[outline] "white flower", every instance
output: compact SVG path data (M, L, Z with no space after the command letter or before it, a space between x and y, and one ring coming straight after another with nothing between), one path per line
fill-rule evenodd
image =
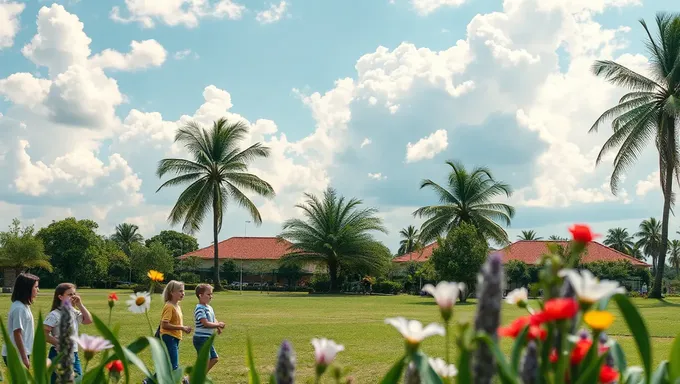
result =
M315 338L311 340L311 344L314 346L315 352L315 360L317 365L327 366L331 364L334 360L338 352L344 351L344 346L336 343L335 341L324 338Z
M452 308L455 304L461 292L463 292L466 288L465 284L461 283L441 281L437 285L436 287L431 284L427 284L421 289L425 292L431 294L434 298L437 304L441 309L446 310Z
M389 318L385 319L385 323L394 326L403 336L409 344L415 345L419 344L426 338L435 335L445 336L445 329L440 325L436 323L432 323L424 327L420 321L414 320L408 320L402 317L397 317L395 318Z
M566 277L573 288L579 300L585 303L592 304L606 297L621 293L626 293L625 288L621 287L619 283L615 281L606 280L600 281L588 270L577 271L572 269L565 269L558 272L560 277Z
M507 294L506 298L506 302L511 305L521 305L521 303L527 304L526 303L528 300L528 289L521 287L523 288L518 288L514 290Z
M147 292L137 292L129 296L131 299L126 301L128 306L128 310L134 313L143 313L148 311L150 307L151 299L151 295Z
M452 364L447 364L443 359L439 358L434 359L430 357L428 360L430 365L435 372L442 378L447 378L456 376L458 372L456 367Z
M113 348L113 346L110 341L101 337L97 336L91 336L86 334L82 334L79 336L72 336L72 339L84 350L85 354L85 359L89 360L93 358L95 353L108 349Z

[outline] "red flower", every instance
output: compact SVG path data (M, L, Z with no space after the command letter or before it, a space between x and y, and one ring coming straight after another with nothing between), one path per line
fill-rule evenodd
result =
M549 357L550 362L553 363L553 364L558 362L558 358L557 351L554 349L553 349L550 354Z
M537 339L544 340L547 336L547 331L539 326L532 323L530 316L523 316L516 319L511 323L507 326L500 327L498 330L498 335L502 337L510 337L514 338L518 337L524 328L529 325L528 335L529 339Z
M587 339L583 339L578 341L574 347L570 358L571 364L575 365L580 363L586 356L588 352L592 345L592 341Z
M114 292L113 292L108 295L108 300L111 301L117 301L119 300L117 294Z
M556 299L551 299L545 302L543 311L532 315L531 322L536 325L551 321L567 319L573 318L577 314L579 307L576 300L569 298L554 298Z
M114 360L106 365L106 369L110 372L120 372L124 370L123 364L121 360Z
M532 326L534 325L530 326L528 331L529 339L536 339L545 340L547 337L547 331L543 328L539 326Z
M607 365L603 365L601 368L599 375L599 382L604 384L608 384L613 382L617 380L619 376L619 374L617 370Z
M572 234L574 241L582 243L586 243L591 242L594 238L598 236L598 235L592 233L590 228L588 225L580 224L575 224L568 229Z

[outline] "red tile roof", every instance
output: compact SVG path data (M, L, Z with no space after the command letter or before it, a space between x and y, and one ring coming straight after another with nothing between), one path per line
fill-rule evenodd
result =
M398 256L392 259L393 262L401 263L406 262L413 261L418 262L422 262L426 261L431 257L432 253L438 246L436 242L434 242L424 247L420 250Z
M504 264L511 260L519 260L531 265L536 264L542 255L547 252L547 243L557 243L566 246L568 242L532 240L520 240L500 250L493 252L500 252ZM613 249L597 242L592 242L588 244L582 260L583 263L589 263L597 261L613 261L626 260L636 267L643 267L650 268L649 264ZM436 242L427 246L424 250L422 257L415 257L419 256L417 252L397 257L392 260L395 262L407 262L413 255L413 261L423 262L428 260L431 255L433 250L438 246Z
M252 260L277 260L287 253L291 243L285 240L280 240L275 237L233 237L218 243L218 259ZM197 256L203 259L212 259L214 255L213 245L180 256L180 258L185 258L191 256Z

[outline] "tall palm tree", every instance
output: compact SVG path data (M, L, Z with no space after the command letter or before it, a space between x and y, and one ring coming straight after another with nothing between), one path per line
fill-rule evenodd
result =
M139 232L139 228L137 225L128 223L123 223L116 226L115 233L111 236L111 240L115 242L128 257L130 261L129 281L132 281L131 275L132 271L131 248L132 244L135 243L142 244L143 240L144 240L142 236Z
M669 263L675 270L677 276L680 272L680 240L675 239L670 242L669 253Z
M652 217L652 218L643 220L639 226L639 231L634 235L639 238L637 244L644 254L652 258L653 270L656 271L658 266L658 250L660 247L662 242L661 231L661 224L657 219Z
M461 223L468 223L474 225L482 236L495 241L500 244L505 244L509 242L507 232L496 222L499 221L505 225L509 225L515 212L514 208L507 204L492 201L499 195L511 196L513 190L508 184L494 180L490 169L483 167L478 167L469 171L459 162L446 161L451 168L446 188L429 179L421 181L420 189L428 188L434 191L438 197L440 204L422 207L415 211L412 215L427 218L421 228L421 239L425 244L438 237L446 234Z
M605 245L625 254L632 255L632 251L634 247L634 241L633 237L629 234L627 229L619 227L615 228L608 229L607 235L603 242Z
M610 184L612 192L616 194L622 177L627 169L634 164L643 148L652 137L659 153L660 182L664 198L660 241L655 258L658 262L658 268L650 297L661 298L661 289L667 246L669 215L673 198L672 187L673 176L680 176L680 147L676 139L676 120L680 114L680 104L677 100L680 96L680 18L676 15L660 13L655 17L659 35L653 36L644 20L640 20L646 34L646 41L650 56L650 70L651 76L647 77L613 61L596 61L592 68L595 75L603 77L611 83L626 88L630 91L620 99L618 104L604 112L591 127L590 132L597 131L599 127L610 120L614 132L603 145L596 161L599 164L605 154L616 148L620 148L614 160Z
M542 240L542 237L537 236L536 232L533 230L522 230L520 235L517 236L518 240Z
M270 149L258 142L244 149L239 148L248 131L248 125L242 121L230 122L222 118L213 123L211 129L206 129L194 122L188 123L176 133L175 142L183 144L188 151L193 160L177 158L162 159L158 164L157 173L159 179L169 173L175 176L161 185L156 192L165 187L185 184L189 184L179 197L168 218L172 226L183 221L182 227L185 232L194 233L199 230L206 215L211 211L213 215L214 285L216 290L221 290L220 271L218 253L218 235L222 227L224 214L229 201L233 201L247 210L255 223L260 226L262 219L256 206L243 191L248 191L269 198L273 197L275 193L271 185L257 176L248 172L248 165L255 159L269 157Z
M400 255L408 254L421 247L422 245L419 239L420 232L412 225L410 225L406 228L401 229L400 234L402 238L400 241L400 246L397 253Z
M381 267L388 258L389 250L372 236L371 232L387 233L381 219L376 216L377 210L373 208L360 208L362 201L354 198L348 200L338 195L334 189L328 188L324 193L322 198L305 193L306 202L295 206L303 211L304 219L290 219L284 222L282 233L278 236L293 243L282 258L282 264L302 264L312 262L326 264L330 279L330 290L335 291L338 287L337 280L340 270L375 270Z
M548 240L553 241L567 241L569 240L565 237L563 237L556 235L550 235L548 239Z

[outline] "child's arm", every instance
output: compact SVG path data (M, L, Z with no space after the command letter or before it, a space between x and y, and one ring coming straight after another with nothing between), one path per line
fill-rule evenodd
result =
M218 328L222 329L225 327L225 323L223 322L210 322L205 318L201 318L200 321L202 325L206 328Z
M177 325L170 324L169 320L162 320L161 327L165 330L171 331L176 330L180 330L185 332L186 333L190 333L191 331L191 327L187 326Z
M93 321L91 315L89 311L84 305L81 300L80 296L74 296L73 303L78 308L82 315L82 324L86 324L84 325L91 324Z
M30 368L30 362L26 353L26 349L25 348L22 337L22 328L18 328L13 331L13 333L15 342L19 355L23 362L26 367L26 368Z
M45 324L43 327L44 327L44 331L46 339L47 342L58 348L58 339L52 335L51 336L51 331L54 327Z

